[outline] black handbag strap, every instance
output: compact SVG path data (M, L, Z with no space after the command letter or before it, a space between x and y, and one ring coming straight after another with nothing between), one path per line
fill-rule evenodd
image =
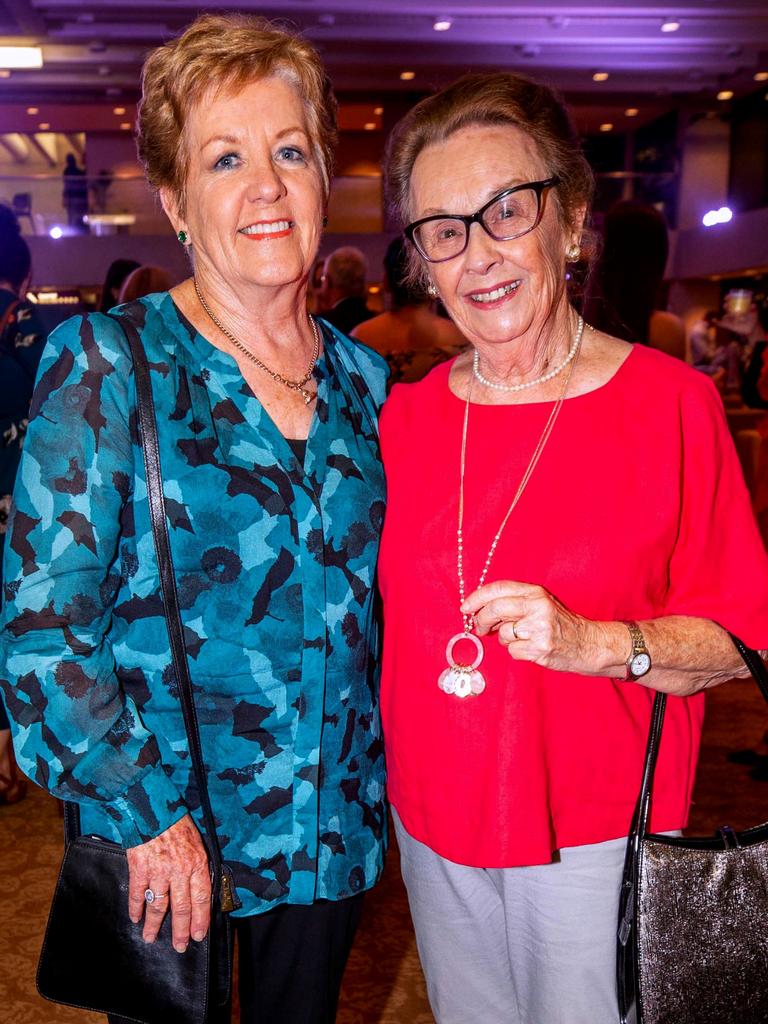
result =
M214 891L218 891L222 876L222 857L209 796L191 680L190 676L168 532L155 412L148 361L139 333L128 317L115 314L107 314L121 325L126 334L132 354L136 389L139 432L144 457L148 503L160 578L162 597L170 644L173 665L188 742L192 768L196 782L214 880ZM65 838L68 843L80 833L79 806L68 801L65 805Z
M657 692L654 700L640 791L629 835L642 839L647 835L650 816L652 790L659 750L668 694ZM740 639L729 633L731 638L758 686L764 699L768 702L768 671L759 653L746 646Z

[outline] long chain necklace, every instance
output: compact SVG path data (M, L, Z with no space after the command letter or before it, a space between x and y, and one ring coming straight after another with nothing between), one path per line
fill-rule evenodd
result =
M193 278L194 287L198 299L204 311L212 321L234 346L245 356L279 383L292 390L297 391L301 394L307 406L316 398L316 395L304 387L311 378L319 355L320 345L320 334L314 318L309 315L309 320L314 338L314 348L310 364L304 376L298 380L290 380L269 367L244 345L235 336L214 314L201 294L196 278Z
M479 353L475 351L473 361L473 375L481 383L487 387L500 391L509 393L520 392L546 382L557 376L571 363L575 356L581 340L581 333L578 331L565 359L555 368L541 376L523 383L511 385L491 381L481 374L479 367Z
M484 655L484 650L480 639L471 631L474 625L472 616L462 613L463 631L454 635L449 641L446 648L447 669L443 670L438 680L438 686L443 692L462 698L482 693L486 685L484 675L478 670ZM570 367L557 400L554 404L534 451L509 507L494 537L486 558L477 588L483 586L500 538L534 471L546 445L561 410L575 365L575 357L579 351L585 322L579 317L572 347L573 356L569 359ZM460 605L465 598L464 563L464 490L469 413L473 379L469 377L462 432L457 540L457 568ZM457 663L453 657L454 647L461 640L469 640L475 646L475 658L471 664Z

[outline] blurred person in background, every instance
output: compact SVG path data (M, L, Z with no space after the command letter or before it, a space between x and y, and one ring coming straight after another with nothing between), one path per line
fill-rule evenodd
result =
M322 289L318 296L323 319L347 335L359 324L372 318L375 314L366 304L366 284L368 269L367 259L359 249L351 246L344 246L333 251L326 259L323 270Z
M169 273L160 267L149 265L143 265L130 272L124 281L120 289L118 300L119 304L129 303L154 293L169 291L173 282Z
M332 1024L343 974L367 890L380 878L385 850L384 756L378 705L378 637L373 588L385 495L376 424L388 374L384 359L306 313L307 285L319 248L336 144L336 104L327 75L312 44L257 17L203 15L179 37L151 52L144 64L138 134L140 158L192 266L192 276L176 287L118 308L139 334L150 368L173 557L208 787L223 857L232 870L241 907L232 914L238 941L241 1022ZM50 336L37 387L6 552L9 599L3 614L0 684L20 733L19 766L56 796L79 803L83 830L126 847L129 870L128 910L150 943L168 914L176 950L204 936L210 920L210 875L181 709L172 676L142 458L135 430L136 393L129 342L120 321L96 313L67 321Z
M86 233L88 229L84 221L84 217L88 211L88 188L85 169L80 168L73 153L69 153L66 157L63 173L63 185L62 202L67 213L68 225L78 233Z
M625 200L614 204L605 216L602 249L590 282L585 307L585 317L597 329L629 342L645 344L683 360L686 356L685 328L680 317L658 308L668 253L668 228L663 214L651 205L633 200Z
M415 382L425 376L435 365L454 356L466 345L466 341L452 321L438 316L430 309L430 299L421 284L412 280L405 241L399 236L388 245L384 261L384 282L388 311L361 323L350 334L386 357L390 370L390 384Z
M38 320L35 306L25 299L31 272L30 252L13 213L8 207L0 205L0 587L2 587L2 555L11 505L11 498L27 428L29 408L37 369L44 346L45 336ZM0 805L18 802L26 793L26 782L17 770L13 753L9 724L3 701L0 695Z
M120 258L113 261L108 268L101 291L98 312L105 313L117 305L120 289L127 276L133 271L139 268L141 264L137 260Z

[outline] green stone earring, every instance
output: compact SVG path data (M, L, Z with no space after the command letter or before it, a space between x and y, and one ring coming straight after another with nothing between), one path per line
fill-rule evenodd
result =
M186 231L180 230L177 235L178 240L183 246L186 242L188 237Z

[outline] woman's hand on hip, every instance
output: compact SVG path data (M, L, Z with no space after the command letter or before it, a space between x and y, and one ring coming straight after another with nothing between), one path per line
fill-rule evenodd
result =
M211 882L207 853L200 834L191 817L187 815L152 840L127 850L129 873L129 913L132 921L138 924L144 912L143 938L149 943L155 940L167 911L171 913L173 946L180 953L187 948L190 937L198 941L204 938L210 924ZM154 892L154 900L146 903L145 896L147 890Z
M532 662L553 670L591 675L608 674L609 667L624 663L627 652L622 653L622 644L628 648L626 629L619 624L593 621L573 613L542 586L505 580L487 584L470 594L462 605L462 612L473 615L477 636L494 633L513 659Z

